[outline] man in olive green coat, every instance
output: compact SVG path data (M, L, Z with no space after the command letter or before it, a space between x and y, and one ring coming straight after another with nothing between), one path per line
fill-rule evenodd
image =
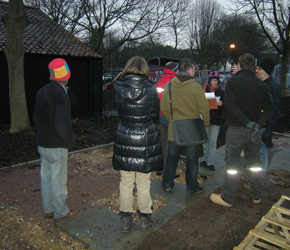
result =
M173 120L179 120L197 118L201 116L204 121L205 126L209 126L209 104L201 87L193 78L195 71L194 72L195 67L191 59L182 59L179 64L179 72L177 76L171 80L171 96L172 102ZM174 185L174 178L181 151L183 147L177 145L174 141L170 108L170 101L168 88L168 84L166 84L164 90L161 102L161 111L169 122L168 135L168 155L164 172L162 186L167 191L171 191ZM184 146L186 154L186 175L187 195L204 192L205 187L199 185L197 181L199 163L198 161L200 145L195 145L193 146Z

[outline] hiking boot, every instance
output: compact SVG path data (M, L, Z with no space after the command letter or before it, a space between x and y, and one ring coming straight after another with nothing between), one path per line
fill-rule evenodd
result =
M120 215L121 223L121 228L122 232L129 232L132 224L132 213L130 212L124 212L120 211Z
M232 207L233 205L226 202L221 198L221 194L217 194L213 193L209 196L209 198L211 201L212 202L218 205L220 205L226 207Z
M155 221L151 218L152 214L149 214L141 213L138 209L137 213L138 213L141 225L140 230L144 232L148 230L153 225Z
M207 162L206 161L202 161L201 163L200 161L200 166L205 167L207 166Z

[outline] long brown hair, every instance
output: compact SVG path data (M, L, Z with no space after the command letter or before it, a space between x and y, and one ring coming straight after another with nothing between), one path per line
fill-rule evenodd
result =
M143 57L137 56L135 56L128 60L128 61L121 75L120 79L122 80L125 76L130 75L137 75L145 77L149 77L149 70L148 65L146 61Z

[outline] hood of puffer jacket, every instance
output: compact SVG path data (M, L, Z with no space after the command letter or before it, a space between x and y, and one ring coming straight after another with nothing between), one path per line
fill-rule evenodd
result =
M123 100L130 103L131 102L135 102L142 99L144 96L147 88L154 86L154 82L145 77L134 75L128 75L121 81L117 81L115 84L115 89L119 94ZM122 91L118 91L118 87L119 88L122 88Z

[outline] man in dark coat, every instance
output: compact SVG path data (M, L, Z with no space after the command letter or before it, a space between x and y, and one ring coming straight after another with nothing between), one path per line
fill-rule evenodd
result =
M239 57L238 66L239 70L235 76L228 81L225 91L225 104L228 110L228 114L226 120L227 125L226 148L225 160L226 164L226 169L224 177L224 181L221 194L212 193L209 198L212 202L222 206L229 207L233 206L235 191L241 177L238 175L240 155L243 148L247 165L251 187L251 194L254 204L258 204L261 202L262 190L262 180L260 156L261 139L260 130L267 122L272 115L273 111L273 103L267 87L261 80L256 77L253 71L254 57L249 54L244 54Z
M67 192L67 170L68 148L74 147L74 141L72 127L70 101L66 87L71 74L68 66L65 60L58 58L50 62L49 67L51 82L41 88L37 93L36 102L33 118L36 126L36 140L41 158L41 168L40 172L41 178L41 189L44 212L46 217L58 219L67 218L77 213L77 210L71 211L66 204Z
M275 81L271 75L272 72L274 68L275 64L272 59L268 58L258 63L255 72L257 77L263 81L267 86L272 97L274 105L274 112L271 118L270 119L267 123L264 131L262 134L262 140L264 144L265 144L267 148L271 148L273 147L272 138L272 133L277 125L278 121L279 121L281 112L280 113L281 101L281 86Z

